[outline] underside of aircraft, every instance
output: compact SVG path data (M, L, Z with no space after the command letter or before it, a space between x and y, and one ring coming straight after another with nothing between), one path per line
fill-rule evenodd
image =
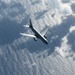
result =
M27 34L23 33L19 33L23 36L33 37L35 41L37 41L37 37L38 38L44 42L46 44L48 44L47 36L45 35L49 28L49 26L48 26L42 31L41 32L37 31L38 30L34 28L32 24L31 19L30 20L30 24L28 25L22 25L25 27L31 28L32 32L33 31L35 35Z

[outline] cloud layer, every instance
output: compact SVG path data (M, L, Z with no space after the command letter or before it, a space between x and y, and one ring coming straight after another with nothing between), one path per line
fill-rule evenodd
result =
M52 25L59 23L60 23L61 19L61 17L68 14L72 14L72 11L69 5L65 4L64 4L59 0L55 1L57 0L51 0L53 1L49 0L51 1L39 0L37 3L37 0L28 1L26 0L17 0L19 1L11 0L1 0L0 3L0 7L1 7L0 11L0 15L1 19L6 18L10 18L11 20L15 20L19 22L23 22L21 21L25 19L27 15L31 18L33 18L35 21L35 19L40 20L37 22L41 22L40 21L41 18L45 20L47 15L48 17L49 15L49 18L47 17L50 21L51 20L52 23L51 24ZM50 23L51 22L44 22L49 25ZM50 16L53 15L55 16Z
M68 2L62 3L62 0L0 0L0 74L3 75L74 75L75 73L75 16L73 16L74 13L71 5L73 4L71 1L67 0ZM27 29L27 30L23 28L23 24L27 24L30 17L32 20L33 25L40 31L46 27L47 25L51 28L48 31L47 35L48 37L49 45L46 45L42 43L43 42L39 40L35 42L32 38L24 37L23 37L18 33L22 32L31 33L31 31Z

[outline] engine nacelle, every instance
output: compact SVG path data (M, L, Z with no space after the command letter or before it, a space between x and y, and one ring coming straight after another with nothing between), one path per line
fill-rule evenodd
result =
M45 38L48 38L46 37L48 36L44 35Z
M37 37L35 37L34 40L37 41Z

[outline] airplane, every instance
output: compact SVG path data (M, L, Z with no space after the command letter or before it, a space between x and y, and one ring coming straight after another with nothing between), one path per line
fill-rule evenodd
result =
M33 27L31 19L30 20L30 25L24 25L22 26L27 27L31 28L31 29L34 33L35 35L26 34L24 33L19 33L23 36L33 37L36 42L37 40L38 37L43 43L48 44L48 41L46 36L45 35L47 31L49 28L50 27L45 28L45 30L41 32L37 31L38 30Z

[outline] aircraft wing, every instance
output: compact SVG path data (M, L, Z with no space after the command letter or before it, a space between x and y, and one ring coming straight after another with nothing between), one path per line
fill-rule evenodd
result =
M31 37L36 37L36 36L28 34L22 33L20 33L21 35Z
M40 33L44 36L48 30L49 29L48 25L47 27L43 29Z

